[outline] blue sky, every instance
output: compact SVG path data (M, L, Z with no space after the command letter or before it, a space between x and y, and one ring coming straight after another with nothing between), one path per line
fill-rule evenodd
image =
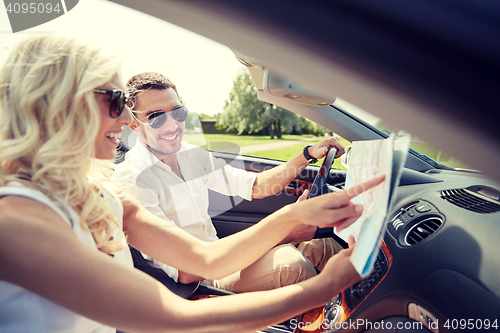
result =
M122 71L124 80L135 74L146 71L155 71L167 75L176 85L185 103L192 111L213 115L221 111L232 87L232 82L236 77L238 70L245 68L236 59L231 51L225 46L171 24L152 17L104 0L80 0L77 6L59 18L28 30L13 35L4 6L0 4L0 61L2 65L12 46L28 34L47 32L72 35L98 43L117 55L122 61Z

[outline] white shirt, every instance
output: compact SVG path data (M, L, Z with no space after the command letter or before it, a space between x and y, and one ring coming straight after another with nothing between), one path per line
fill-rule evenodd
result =
M137 140L136 145L125 155L125 161L116 166L116 175L126 181L131 181L135 183L136 196L139 202L149 211L171 225L176 226L205 241L214 241L218 239L208 211L209 201L208 189L230 196L238 196L247 200L251 200L253 185L257 175L227 164L224 160L216 158L210 153L199 147L183 142L177 156L177 160L184 180L173 173L170 167L162 162L148 150ZM146 259L152 261L152 266L161 268L171 277L177 281L178 277L178 270L144 255ZM224 203L216 203L218 214L233 207L233 203L229 200Z
M7 333L80 333L115 333L116 329L101 324L71 311L49 300L15 284L0 280L0 333ZM93 249L98 250L92 234L88 231L81 228L78 215L70 207L65 207L67 215L59 207L40 191L25 187L18 183L8 183L13 186L0 187L0 196L11 195L24 196L43 203L47 205L61 216L72 228L78 239L83 243ZM117 211L119 224L122 224L123 208L121 202L104 192L103 196ZM129 266L133 266L132 260L128 246L114 256L115 259ZM113 237L124 238L123 231Z

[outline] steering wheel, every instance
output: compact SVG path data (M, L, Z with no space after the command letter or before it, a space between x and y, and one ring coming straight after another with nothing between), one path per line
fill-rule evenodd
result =
M314 180L307 199L331 192L326 185L326 181L335 158L337 152L337 148L331 147L328 151L318 172ZM313 238L321 238L332 237L333 233L333 228L318 228Z

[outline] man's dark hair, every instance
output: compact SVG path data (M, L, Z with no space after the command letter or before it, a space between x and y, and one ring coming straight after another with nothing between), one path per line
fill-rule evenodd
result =
M135 75L127 81L127 91L129 98L128 107L133 110L137 98L140 92L152 89L164 90L165 89L172 88L176 93L179 97L175 84L170 81L167 77L161 74L154 72L145 72Z

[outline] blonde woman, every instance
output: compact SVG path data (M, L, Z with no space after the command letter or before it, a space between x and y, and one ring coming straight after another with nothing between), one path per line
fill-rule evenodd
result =
M324 227L350 225L361 213L360 207L351 203L349 199L384 180L379 178L345 192L326 195L285 207L270 216L257 225L235 235L212 243L202 242L179 229L156 227L162 222L106 180L110 170L106 160L114 159L122 128L133 121L127 108L117 61L99 50L69 38L47 35L36 35L28 38L14 49L0 72L0 332L113 332L116 328L129 332L161 332L252 331L284 320L327 302L340 291L359 280L349 260L352 249L342 251L331 259L321 274L298 284L274 290L193 301L185 300L175 295L154 279L132 268L127 242L153 257L159 254L171 265L187 272L215 279L229 274L248 266L284 238L293 228L302 223Z

